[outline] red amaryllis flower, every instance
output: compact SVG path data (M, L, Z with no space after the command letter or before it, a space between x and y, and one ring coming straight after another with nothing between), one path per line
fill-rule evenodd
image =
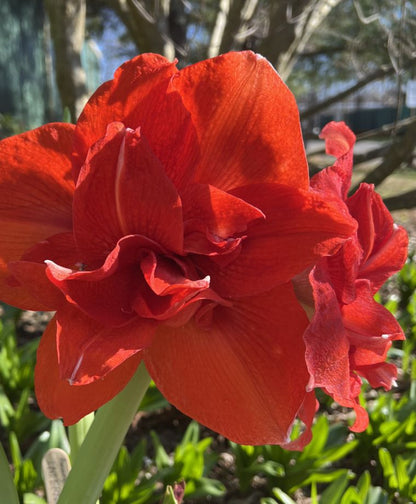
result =
M321 387L341 405L354 408L357 417L351 430L362 431L368 426L368 415L358 402L363 377L374 387L390 389L397 375L397 367L384 361L392 340L404 339L401 327L390 312L374 300L374 295L391 275L401 269L407 257L407 234L403 228L394 224L392 217L372 185L362 184L352 197L347 196L351 181L355 136L344 123L331 122L322 131L321 136L326 142L327 153L337 157L335 164L314 176L310 184L315 190L331 199L339 199L340 208L345 202L345 209L358 223L357 232L346 241L336 254L321 259L315 267L299 276L294 283L299 298L312 318L305 336L307 365L311 378L307 389Z
M58 311L41 339L35 376L36 393L41 408L50 418L61 417L69 425L107 401L123 388L142 360L165 397L188 415L239 443L285 443L297 414L309 427L314 411L314 398L305 392L308 376L302 335L308 322L294 295L291 278L326 254L331 253L356 229L354 221L316 192L310 192L297 111L293 97L266 60L251 53L233 53L177 70L174 64L157 55L142 55L120 66L113 80L102 85L88 102L76 126L55 123L6 140L0 143L1 299L26 309ZM307 442L309 431L296 446Z

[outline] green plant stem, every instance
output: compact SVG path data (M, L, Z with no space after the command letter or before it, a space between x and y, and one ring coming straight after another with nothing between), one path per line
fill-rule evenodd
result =
M94 504L101 493L105 480L110 471L115 458L142 399L150 383L150 378L143 363L141 363L133 377L127 385L116 397L99 409L84 441L80 448L73 466L59 498L58 504L72 504L76 503L89 504Z
M79 450L94 420L94 413L92 412L84 417L78 422L75 425L69 426L68 430L69 432L69 439L71 451L70 453L71 459L71 463L74 464L76 458Z
M19 500L18 496L17 491L14 484L13 478L6 455L1 444L0 445L0 493L1 501L10 504L19 504Z

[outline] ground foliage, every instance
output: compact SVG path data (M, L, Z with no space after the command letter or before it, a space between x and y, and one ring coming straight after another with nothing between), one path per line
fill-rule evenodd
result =
M396 343L390 352L390 359L399 366L398 385L390 392L367 391L362 397L370 413L370 425L364 433L352 434L348 429L352 416L329 399L321 398L322 405L313 428L314 438L302 453L286 451L278 446L244 446L231 443L187 418L168 404L154 386L150 388L107 480L100 500L100 504L150 504L160 502L166 486L182 480L186 480L185 503L256 503L267 504L284 503L360 504L405 503L416 500L416 264L414 254L398 275L384 286L379 295L381 301L396 315L406 332L407 341ZM40 464L43 454L51 447L59 447L69 452L70 446L65 428L60 420L49 421L38 410L33 391L33 367L40 334L48 316L20 312L5 305L3 309L0 337L0 437L14 472L14 479L23 504L44 504Z

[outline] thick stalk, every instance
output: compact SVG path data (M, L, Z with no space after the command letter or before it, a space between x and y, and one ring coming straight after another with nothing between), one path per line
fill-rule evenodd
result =
M70 472L57 504L72 504L76 503L89 504L94 504L101 493L105 480L110 471L116 456L150 382L150 378L143 363L141 363L132 379L118 395L98 411L85 439L79 450L73 467Z
M70 454L71 456L71 462L73 465L76 458L80 448L85 439L88 432L94 420L94 413L90 413L84 417L78 422L75 425L69 426L68 430L69 432L69 439L71 450Z

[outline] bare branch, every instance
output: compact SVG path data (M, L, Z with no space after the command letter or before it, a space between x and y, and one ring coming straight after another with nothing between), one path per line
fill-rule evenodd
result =
M232 0L221 0L217 13L214 29L213 29L208 49L208 57L212 58L212 57L218 56L223 36L225 32L225 27L227 23L227 19L230 11Z
M208 56L213 57L231 50L236 50L241 49L245 40L257 30L257 25L251 26L250 23L257 8L259 0L221 0L217 14L215 25L212 33L208 49Z
M407 161L412 154L416 144L416 122L412 122L407 128L403 136L397 137L389 149L381 164L371 171L361 182L378 185L399 167L403 162ZM351 190L353 192L359 187L357 186Z
M391 197L384 199L384 202L389 210L391 211L395 210L408 209L414 208L416 205L416 189Z
M338 102L344 99L370 83L380 79L395 72L393 66L389 65L380 68L369 74L364 78L359 81L354 85L342 92L327 99L322 102L315 105L306 110L301 113L301 118L304 119L308 118L324 110L333 104Z

